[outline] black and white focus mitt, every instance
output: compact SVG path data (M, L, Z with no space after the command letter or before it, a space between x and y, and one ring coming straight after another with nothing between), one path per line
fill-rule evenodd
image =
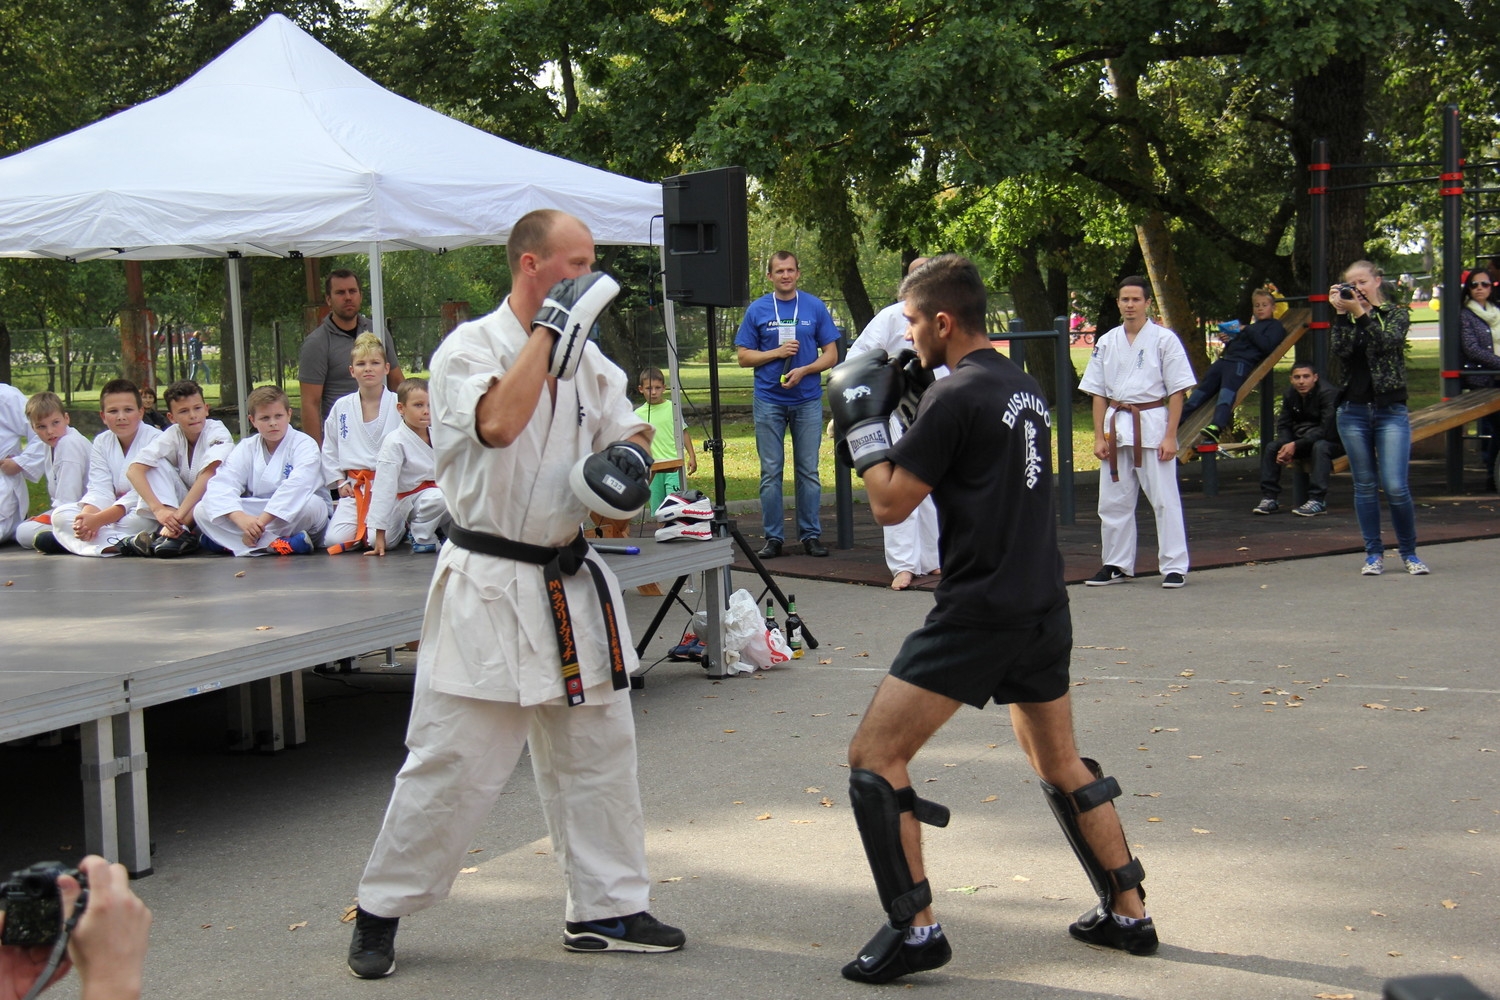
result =
M575 464L570 474L570 486L576 496L592 511L606 517L617 519L629 519L639 512L649 499L652 458L647 450L633 442L622 441L611 444L602 451L585 457Z
M603 272L590 272L579 277L564 279L553 286L532 321L532 326L545 326L556 333L549 366L549 374L564 380L571 379L575 374L589 340L595 331L598 318L620 291L620 287L613 277Z

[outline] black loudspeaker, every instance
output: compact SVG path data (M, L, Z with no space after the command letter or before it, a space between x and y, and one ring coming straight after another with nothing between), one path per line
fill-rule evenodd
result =
M729 167L679 175L662 181L665 230L665 286L667 299L687 305L742 307L750 303L746 187L743 167Z

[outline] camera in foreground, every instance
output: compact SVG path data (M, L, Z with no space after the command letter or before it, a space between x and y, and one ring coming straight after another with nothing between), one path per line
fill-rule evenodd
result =
M0 935L0 945L29 947L54 945L63 927L63 907L58 877L65 874L73 877L83 884L87 881L80 871L58 862L39 862L25 869L13 872L4 883L0 883L0 905L5 911L4 927Z

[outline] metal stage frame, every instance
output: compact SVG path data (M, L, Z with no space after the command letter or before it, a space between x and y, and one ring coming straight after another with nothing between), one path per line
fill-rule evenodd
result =
M151 872L144 709L223 688L229 692L229 748L270 752L303 742L302 672L312 666L419 639L433 559L401 550L380 559L356 555L238 559L203 557L169 561L46 556L11 546L0 550L0 611L6 656L0 668L0 743L80 726L86 850L121 862L137 877ZM730 538L667 544L631 538L641 554L604 556L624 588L702 573L705 607L722 610L727 571L733 557ZM722 665L722 611L710 616L705 643Z

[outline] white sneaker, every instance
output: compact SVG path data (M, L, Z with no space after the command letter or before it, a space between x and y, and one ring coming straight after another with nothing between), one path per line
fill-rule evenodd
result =
M1380 556L1368 556L1361 571L1362 575L1375 576L1380 576L1383 572L1383 558Z
M1430 568L1417 557L1404 558L1404 563L1406 570L1412 576L1427 575L1430 573Z

